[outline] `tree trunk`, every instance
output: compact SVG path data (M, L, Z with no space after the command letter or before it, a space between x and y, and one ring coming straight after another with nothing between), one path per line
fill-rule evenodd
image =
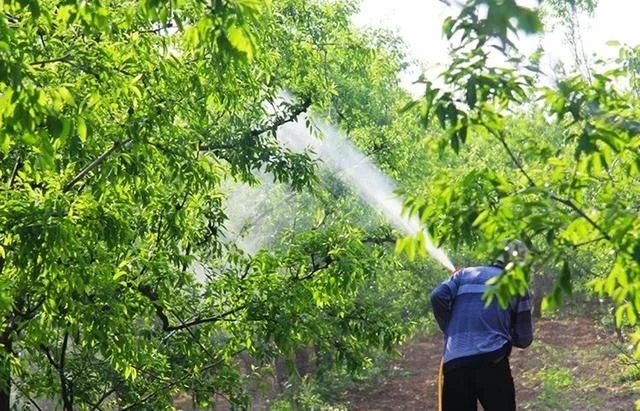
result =
M622 331L622 326L617 322L616 313L616 309L615 305L612 305L610 309L610 314L612 317L613 324L618 342L623 345L626 341L624 334Z
M533 276L532 283L532 316L538 319L542 318L542 303L545 295L551 291L553 287L553 278L547 267L541 266Z
M540 319L542 316L542 306L543 296L541 291L535 290L532 297L532 316L537 319Z
M6 356L3 361L0 380L0 410L11 410L11 380L10 361L12 350L12 342L9 338L5 337L0 342L1 344Z

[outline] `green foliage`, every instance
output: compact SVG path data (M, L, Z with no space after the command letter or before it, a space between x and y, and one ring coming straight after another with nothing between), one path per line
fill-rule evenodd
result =
M548 89L537 86L535 63L507 53L513 64L493 65L488 50L512 53L512 34L542 31L538 11L510 2L469 1L442 29L456 45L441 87L424 78L425 98L413 102L399 86L397 75L405 66L402 46L396 37L381 31L358 32L349 25L356 3L284 0L82 2L45 0L3 2L0 28L0 193L4 200L0 216L0 408L9 406L9 379L23 400L52 397L66 409L110 407L168 409L175 394L191 393L201 408L209 405L220 392L241 408L249 403L235 358L244 352L262 366L311 346L324 356L326 367L357 371L379 350L389 352L419 326L428 306L428 291L438 279L439 269L420 259L409 263L392 251L397 236L335 176L319 171L307 152L297 153L278 144L276 129L312 107L338 123L358 146L400 183L410 212L419 215L434 237L464 252L471 249L487 259L499 249L503 238L522 237L534 250L532 261L510 270L497 281L494 295L501 301L524 290L532 264L559 271L558 281L547 302L552 305L574 289L577 277L618 305L618 320L635 325L640 307L639 264L637 93L618 86L626 81L635 88L635 48L623 48L618 68L596 71L591 83L576 75ZM241 182L257 186L265 173L275 181L262 210L239 231L256 240L257 248L248 253L228 240L228 217L248 200L227 203L228 184ZM283 90L295 97L283 103ZM308 404L318 400L309 389Z
M567 369L559 369L553 368L551 369L543 369L539 371L537 377L543 381L543 385L547 387L551 390L560 390L568 387L572 384L573 380L571 370Z
M618 378L619 381L623 383L630 382L640 382L640 365L637 360L632 358L628 354L624 353L619 355L620 360L622 365L622 370Z
M444 153L441 157L447 161L426 188L406 201L406 208L429 223L432 234L440 241L456 247L473 248L483 259L494 257L503 238L522 238L533 251L529 265L505 272L488 295L498 297L503 302L527 285L530 264L555 269L555 286L546 299L546 307L554 307L575 288L574 283L589 280L590 287L602 296L611 297L617 307L617 318L620 323L636 326L640 309L639 223L637 211L639 169L638 154L637 99L633 92L630 50L623 51L624 63L612 69L593 68L590 79L579 75L561 79L556 85L549 87L538 85L536 62L518 54L511 40L517 32L538 33L542 31L538 9L524 9L513 2L467 1L458 16L445 20L442 32L453 44L452 62L442 74L444 85L436 87L425 78L425 96L406 107L421 115L423 126L430 130L439 126L445 132L431 136L443 153L449 146L458 160ZM564 2L573 7L593 9L595 2ZM584 268L583 261L589 261L590 267Z
M371 97L380 123L398 128L394 110L404 96L395 79L402 59L396 39L384 33L369 36L353 31L348 20L355 9L353 2L333 2L236 0L220 2L178 1L85 2L44 0L3 2L0 23L0 192L5 200L0 215L0 308L1 408L9 408L9 379L23 401L51 396L66 409L113 407L125 409L168 409L175 394L190 393L201 408L210 405L215 393L222 393L240 408L249 405L235 357L244 352L263 365L313 343L339 366L354 369L369 361L367 349L374 346L388 351L403 339L423 310L389 280L398 271L401 285L419 293L411 277L421 266L402 267L402 260L389 251L390 230L368 217L373 235L358 227L356 217L371 214L350 193L331 198L331 190L319 189L318 171L307 152L297 153L280 146L274 131L312 106L332 116L343 110L353 119L364 119L363 103ZM309 208L296 211L300 226L289 231L275 225L277 218L267 217L264 224L273 223L271 249L248 254L232 245L224 235L228 215L239 204L224 205L228 181L256 184L264 171L293 192L315 192L296 200ZM365 146L387 141L387 133L366 142L366 131L373 123L351 125ZM283 89L297 97L282 103ZM410 152L406 143L397 152Z

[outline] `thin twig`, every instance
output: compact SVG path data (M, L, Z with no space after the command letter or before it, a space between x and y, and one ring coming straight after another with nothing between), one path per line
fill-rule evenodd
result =
M574 203L570 200L559 197L554 194L550 193L548 197L567 206L577 213L583 218L603 236L605 240L611 241L610 235ZM502 135L485 125L484 126L492 135L498 139L505 149L513 162L528 181L531 187L537 187L537 185L533 179L529 175L522 164L517 158Z
M283 125L295 121L299 115L305 112L311 106L311 99L306 99L301 103L294 107L288 115L276 117L272 124L269 125L262 128L250 130L242 136L244 137L256 137L267 132L276 130ZM199 151L214 151L238 148L242 147L235 142L232 142L228 144L223 144L216 146L209 146L205 144L199 144Z
M22 164L20 156L18 156L13 168L9 179L7 183L9 189L11 189L15 181L16 176L19 169Z
M165 330L170 332L180 330L199 325L207 323L211 323L219 321L229 316L242 310L247 308L247 304L244 304L237 307L215 316L202 318L197 318L191 321L174 326L169 327Z
M8 22L12 24L16 24L20 22L20 19L17 17L7 12L4 13L7 18Z
M101 411L100 405L111 395L115 392L116 392L116 388L113 388L106 392L105 392L95 405L92 406L92 410L96 410Z
M13 385L20 391L22 395L26 397L29 402L39 411L43 411L34 399L32 399L30 395L28 395L22 387L21 385L15 383L15 381L12 381Z
M312 268L308 273L301 277L292 277L297 281L301 281L306 280L312 277L320 271L329 267L333 261L333 260L330 256L326 256L324 260L323 259L324 264L316 264L313 259L313 254L312 257Z
M597 238L574 244L571 245L575 248L578 248L582 246L594 243L605 240L607 240L607 238L603 236Z
M64 62L68 61L72 53L68 52L62 56L54 58L36 61L31 62L30 65L43 65L58 62Z
M187 327L188 328L185 328L194 341L209 357L212 361L216 361L215 357L202 343L194 334L191 329ZM185 323L180 317L174 310L171 310L171 313L177 318L181 325L184 325Z
M568 199L564 199L550 193L550 198L567 206L573 210L577 213L583 218L593 227L608 241L612 240L610 235L583 211L574 203Z
M484 124L482 124L503 146L507 152L507 153L512 161L529 182L530 186L535 187L537 186L533 179L529 175L525 169L523 165L515 155L515 154L511 149L511 147L507 144L506 140L502 134L494 130L488 126Z

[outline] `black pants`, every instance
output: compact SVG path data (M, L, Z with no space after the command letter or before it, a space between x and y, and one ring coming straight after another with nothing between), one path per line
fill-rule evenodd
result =
M479 400L485 411L516 411L515 396L515 390L508 357L496 363L478 367L460 367L449 369L445 366L444 373L443 396L443 411L477 411L477 401Z

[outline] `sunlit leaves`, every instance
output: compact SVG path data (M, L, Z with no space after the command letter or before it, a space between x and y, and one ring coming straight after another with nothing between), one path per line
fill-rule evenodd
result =
M596 277L591 286L602 295L612 298L618 308L618 319L632 325L637 322L638 242L637 205L638 159L637 142L638 128L633 49L623 46L619 61L605 69L594 67L590 79L576 74L559 80L551 87L539 87L535 80L535 62L518 55L511 40L516 32L537 33L542 30L538 10L524 9L512 2L467 1L458 16L445 19L443 32L453 45L452 64L441 74L445 84L435 88L425 79L425 97L406 108L419 108L425 128L437 126L444 128L439 147L449 146L459 157L463 166L449 160L449 170L430 184L429 206L420 206L421 220L432 222L440 238L452 245L468 244L485 255L494 251L489 244L506 237L526 238L539 249L534 258L556 273L554 286L544 303L548 308L557 306L565 294L570 295L580 282L582 260L596 262L586 277ZM492 290L503 303L518 290L518 279L507 272ZM593 9L595 2L555 2L551 5L559 10ZM511 184L486 184L484 164L490 164L491 171ZM489 63L497 50L505 62L494 66ZM460 133L463 129L469 137L465 140ZM495 48L495 38L502 44ZM414 208L409 200L407 207Z
M498 39L503 47L514 47L512 39L519 31L528 34L533 34L541 32L543 27L538 11L520 5L513 1L502 1L470 0L465 3L456 18L448 17L443 24L443 32L448 39L456 38L463 45L472 45L476 47L481 47L493 39Z
M395 76L402 65L398 43L392 36L367 36L350 30L351 3L277 2L242 0L219 2L142 0L121 2L10 2L0 21L0 149L0 171L5 199L0 217L3 276L11 280L0 295L6 333L19 345L21 366L44 372L13 374L24 392L53 397L73 384L76 406L164 408L174 393L193 392L199 405L208 403L210 393L223 390L235 404L247 404L233 358L243 350L264 363L314 342L354 369L367 362L365 351L371 346L392 347L408 328L397 318L403 308L397 291L377 280L378 273L395 273L399 258L385 250L386 236L367 238L345 220L333 221L334 209L303 210L300 219L309 218L304 230L288 235L274 224L270 237L275 242L282 235L281 248L248 256L229 245L224 226L228 213L243 204L224 205L223 181L257 181L256 171L268 172L276 181L300 191L311 188L317 172L308 155L283 149L276 139L275 128L294 119L314 102L319 110L344 109L360 136L368 136L367 127L400 126L392 121L403 96ZM288 105L278 105L282 89L300 97ZM364 287L376 285L383 291L363 297ZM393 310L378 306L380 294L393 304ZM367 103L377 114L372 124L363 108ZM64 366L48 360L49 351L56 360L65 357ZM381 132L375 142L380 145L388 135ZM200 265L203 272L193 273L191 268ZM387 166L402 169L390 159Z
M491 304L495 299L501 307L507 307L515 296L524 296L528 289L529 281L525 271L522 266L516 265L507 269L499 276L493 278L487 283L488 287L483 296L485 300L485 306Z

